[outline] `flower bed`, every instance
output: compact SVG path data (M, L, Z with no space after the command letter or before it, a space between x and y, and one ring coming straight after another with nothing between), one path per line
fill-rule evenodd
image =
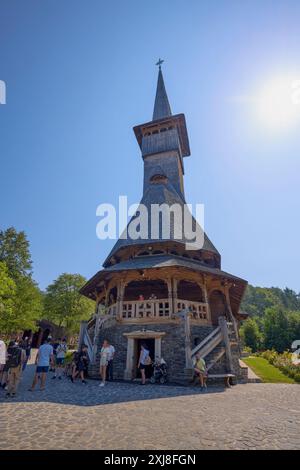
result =
M300 383L300 364L297 365L292 363L292 353L288 352L283 352L285 353L280 354L273 350L266 350L258 355L265 358L268 362L276 367L280 370L287 376L294 380L298 383Z

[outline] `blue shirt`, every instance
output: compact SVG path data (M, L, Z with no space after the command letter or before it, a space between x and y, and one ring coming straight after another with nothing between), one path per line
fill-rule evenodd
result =
M53 347L49 344L46 343L41 346L40 347L38 353L38 361L37 365L41 367L45 367L49 366L50 362L50 358L53 353Z

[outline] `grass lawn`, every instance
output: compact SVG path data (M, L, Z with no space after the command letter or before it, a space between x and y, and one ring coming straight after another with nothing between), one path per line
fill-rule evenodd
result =
M242 360L253 370L255 374L261 378L263 382L274 383L297 383L292 379L283 374L280 370L269 363L266 359L259 357L254 356L250 356Z

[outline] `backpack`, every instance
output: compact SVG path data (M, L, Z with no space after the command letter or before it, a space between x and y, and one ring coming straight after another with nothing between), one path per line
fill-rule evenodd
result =
M11 348L9 352L9 357L7 363L7 364L9 368L13 368L18 367L21 363L21 359L22 351L20 348L16 347L12 348Z

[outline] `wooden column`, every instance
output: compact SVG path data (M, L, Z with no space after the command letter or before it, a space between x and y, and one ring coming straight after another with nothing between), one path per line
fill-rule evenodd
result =
M134 353L134 339L130 337L128 337L127 341L127 353L126 364L126 368L124 372L124 380L131 380L132 378L133 367Z
M98 312L95 316L95 325L93 343L93 361L97 360L96 359L98 347L98 338L100 327L100 322L101 320L100 315Z
M185 380L186 382L190 382L193 380L194 372L192 357L191 352L191 342L190 325L190 321L191 313L188 308L183 311L179 313L180 317L183 319L184 323L185 345L185 363L184 374Z
M117 286L117 318L120 319L122 318L123 306L124 293L125 289L125 285L124 280L120 280Z
M227 367L230 373L233 373L233 366L232 359L230 342L228 334L228 329L226 319L222 316L220 316L218 322L219 320L219 325L221 329L225 346Z
M169 278L166 280L168 288L168 292L169 308L170 316L174 313L173 298L172 280L173 279Z
M177 312L177 286L178 282L176 278L173 278L172 281L172 287L173 285L172 292L172 300L173 310L173 314L176 314Z
M207 307L207 321L211 323L211 313L210 311L209 300L207 288L207 283L205 278L204 281L203 286L204 302L206 303Z
M239 334L238 329L237 322L234 316L231 308L229 292L229 287L227 283L225 286L225 296L226 300L227 308L229 312L230 317L233 324L234 329L236 337L236 339L239 343Z

